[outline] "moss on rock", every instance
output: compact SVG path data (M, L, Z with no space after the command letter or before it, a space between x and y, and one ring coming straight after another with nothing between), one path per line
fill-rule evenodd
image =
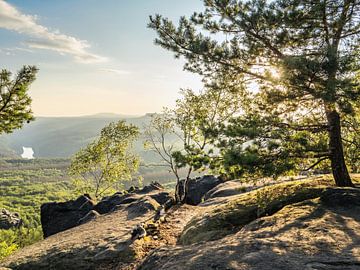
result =
M240 230L243 226L260 217L271 215L278 211L287 205L303 201L309 199L320 197L327 187L328 179L323 177L305 180L292 181L265 187L249 192L242 194L231 199L226 203L213 208L203 215L192 220L185 228L179 240L179 244L189 244L218 239L236 231Z

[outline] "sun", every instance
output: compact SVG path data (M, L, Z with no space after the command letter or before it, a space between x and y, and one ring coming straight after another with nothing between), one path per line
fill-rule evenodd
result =
M274 80L280 80L282 77L282 73L280 69L276 67L272 67L274 66L271 67L266 70L266 74L267 72L271 77Z

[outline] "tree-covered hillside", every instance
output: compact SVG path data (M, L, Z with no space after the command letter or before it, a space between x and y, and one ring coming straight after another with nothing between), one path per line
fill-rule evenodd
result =
M22 220L22 225L20 229L0 230L0 260L17 249L33 243L43 238L40 219L40 206L44 203L57 200L65 200L75 197L71 190L71 184L68 180L67 173L68 160L64 159L56 159L50 160L38 159L32 160L10 159L0 159L0 209L6 209L12 212L17 212Z
M37 117L35 121L25 125L21 130L16 130L11 134L7 134L0 137L0 154L7 156L16 154L19 155L22 153L22 147L32 147L34 151L34 156L40 158L52 158L63 157L67 158L71 156L81 148L85 146L95 138L103 127L111 122L123 119L132 124L136 125L142 130L144 126L149 124L151 118L150 114L138 117L112 114L97 114L97 115L78 117ZM144 150L143 144L144 140L142 137L135 143L135 151L139 154L146 163L160 162L156 154Z

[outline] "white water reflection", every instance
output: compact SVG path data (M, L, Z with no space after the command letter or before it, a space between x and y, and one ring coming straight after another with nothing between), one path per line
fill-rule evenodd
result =
M34 152L32 148L30 147L22 147L23 149L23 153L21 155L22 158L28 159L32 159L34 158L33 154L34 156Z

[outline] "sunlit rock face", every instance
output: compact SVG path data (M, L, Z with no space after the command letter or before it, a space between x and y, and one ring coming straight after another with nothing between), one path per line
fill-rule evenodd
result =
M32 159L34 158L33 154L34 156L34 152L32 148L30 147L22 147L23 149L23 153L21 155L22 158L28 159Z

